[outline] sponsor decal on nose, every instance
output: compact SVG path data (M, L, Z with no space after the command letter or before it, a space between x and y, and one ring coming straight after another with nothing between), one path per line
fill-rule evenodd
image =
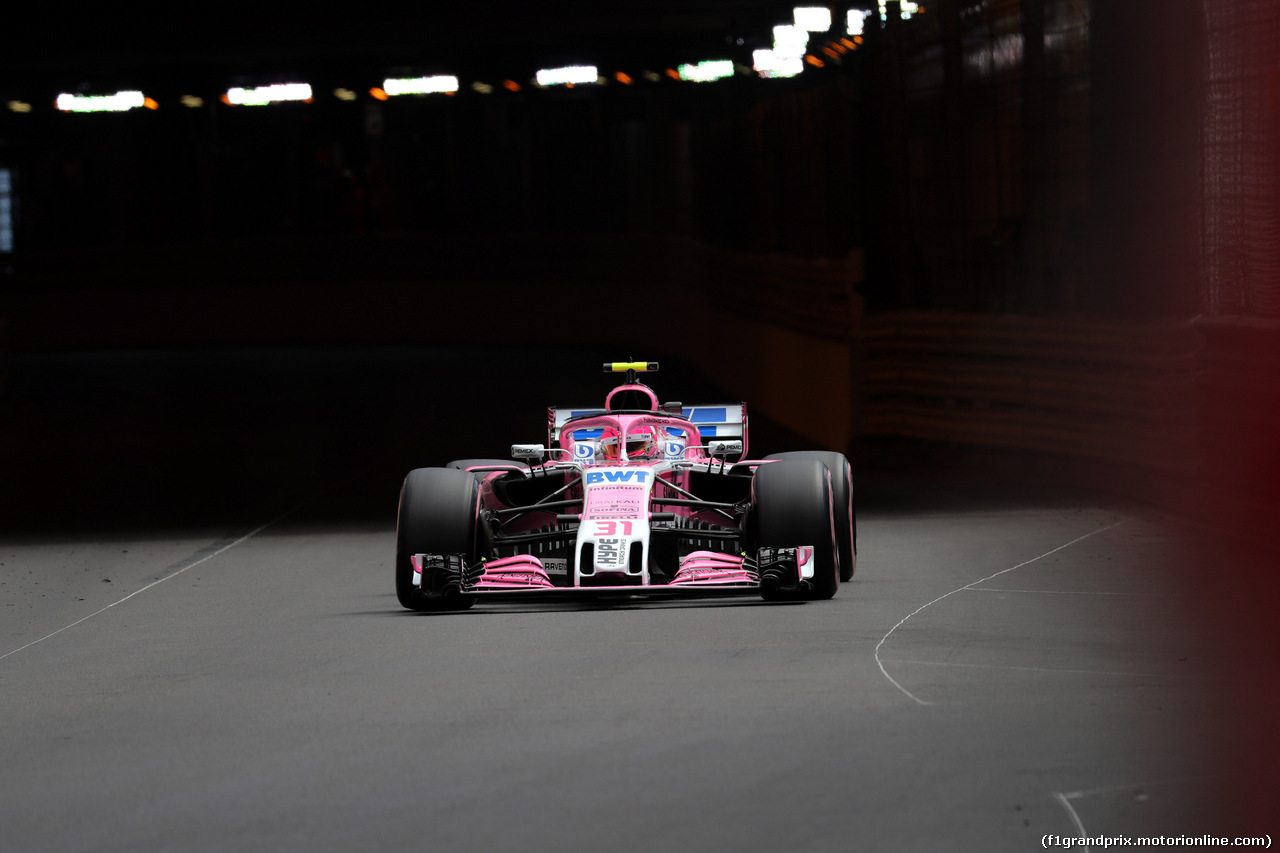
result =
M594 471L587 474L587 485L606 483L645 483L650 473L649 471L625 470L627 471Z

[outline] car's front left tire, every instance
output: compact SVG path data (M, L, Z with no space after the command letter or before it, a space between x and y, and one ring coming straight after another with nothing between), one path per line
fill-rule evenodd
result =
M779 597L815 600L832 598L839 586L839 568L829 471L821 461L814 459L785 459L761 465L756 471L752 489L749 540L754 547L787 547L810 546L814 548L814 573L810 588L793 595L765 595L770 598Z
M764 457L768 460L799 459L816 459L826 465L831 474L832 499L835 519L841 582L849 582L855 574L857 550L856 531L856 516L851 466L844 454L832 451L791 451L772 454Z

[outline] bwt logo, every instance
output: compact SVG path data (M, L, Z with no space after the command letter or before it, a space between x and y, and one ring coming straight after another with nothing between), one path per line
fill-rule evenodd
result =
M594 449L591 445L583 443L575 444L575 457L579 459L592 459L594 456Z
M625 470L627 471L596 471L587 473L586 485L605 483L629 483L633 481L640 484L646 483L650 471Z

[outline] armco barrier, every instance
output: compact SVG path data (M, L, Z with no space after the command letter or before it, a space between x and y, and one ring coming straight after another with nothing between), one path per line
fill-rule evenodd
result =
M686 333L671 342L671 347L695 363L734 396L750 401L755 410L771 417L817 447L845 450L853 438L854 399L849 392L854 386L853 340L862 314L862 297L854 290L862 275L862 252L856 251L841 259L818 260L776 255L741 255L701 246L689 255L700 309L686 320Z
M810 259L768 254L745 255L701 247L698 257L700 282L712 297L717 308L773 326L787 328L817 339L848 342L852 340L862 313L862 298L854 289L863 276L863 253L857 248L841 259Z
M857 338L857 428L860 435L907 438L1002 451L1029 451L1081 472L1081 478L1250 530L1264 530L1280 516L1280 322L1219 316L1156 324L1108 323L1019 317L894 313L863 317Z
M1109 324L1020 317L896 313L864 317L858 340L861 400L858 424L862 435L896 436L1051 454L1144 467L1167 472L1193 472L1200 463L1198 441L1200 336L1191 322L1151 326Z

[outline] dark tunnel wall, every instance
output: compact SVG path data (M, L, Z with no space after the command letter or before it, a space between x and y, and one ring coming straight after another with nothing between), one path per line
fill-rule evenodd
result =
M1083 0L940 0L924 14L869 29L863 43L793 81L739 77L716 84L681 84L666 76L571 90L463 91L451 96L345 102L322 93L313 103L232 109L210 96L199 110L169 106L114 116L0 112L0 164L14 175L16 242L0 292L15 347L111 344L170 342L198 331L199 340L394 339L429 334L429 323L406 327L388 306L409 293L417 306L447 286L450 305L485 292L448 283L500 281L509 293L526 283L544 298L566 283L647 294L697 292L706 304L761 325L845 348L849 365L868 367L869 351L854 344L886 326L912 340L937 322L907 329L896 313L946 314L953 335L927 354L945 380L926 395L893 365L890 384L851 380L848 397L868 413L879 403L931 407L929 437L968 443L949 405L999 414L990 397L954 387L986 317L1120 324L1108 341L1125 341L1124 324L1179 326L1203 314L1223 321L1199 325L1202 358L1178 376L1195 387L1208 436L1251 422L1250 455L1264 454L1275 336L1264 321L1280 314L1280 58L1280 13L1266 0L1087 2ZM56 321L61 302L75 291L96 291L94 306L120 292L115 314L138 323L80 337L88 316ZM1093 368L1134 355L1091 351L1092 326L1060 333L1083 348L1066 360ZM200 288L188 326L166 323L185 288ZM1044 414L1024 375L1019 406ZM1234 346L1240 317L1254 323L1247 346ZM903 418L896 409L878 421L901 435ZM306 288L319 282L330 296L308 301ZM1058 407L1076 416L1076 400L1060 394ZM1036 352L1059 352L1057 339L1033 344ZM1077 454L1055 438L1034 445ZM826 443L845 447L852 435L837 431ZM1217 438L1199 456L1222 456ZM482 294L472 306L481 315L491 306Z
M3 162L15 171L19 210L13 259L18 283L40 279L65 249L293 238L330 234L353 236L411 232L508 232L676 234L746 251L777 251L806 256L843 256L853 244L854 174L846 78L836 75L806 90L755 80L731 81L702 87L666 82L634 87L459 95L347 103L331 98L267 108L230 107L211 100L198 109L171 108L118 115L5 115Z
M208 91L198 110L175 104L118 115L65 115L39 104L28 114L0 111L0 165L13 175L15 239L5 289L41 288L55 279L86 281L84 268L61 269L71 252L110 280L119 264L161 246L190 245L233 262L239 252L247 275L298 279L331 274L327 259L309 260L300 240L341 237L347 255L375 263L386 251L361 239L403 233L561 234L580 244L599 234L668 235L736 252L834 259L865 251L867 272L859 287L871 310L928 310L1148 319L1210 313L1280 314L1277 226L1275 14L1266 2L1175 0L1091 4L1081 0L940 0L924 14L868 30L864 44L793 81L740 78L713 84L680 84L667 77L572 90L462 91L455 96L338 100L320 83L315 103L232 108ZM263 242L279 244L288 266L264 267Z
M932 425L921 435L970 442L947 406L965 400L982 414L1003 412L988 395L955 386L985 316L1176 326L1204 314L1227 322L1199 326L1203 357L1178 375L1203 399L1208 435L1248 421L1261 454L1269 416L1234 417L1235 408L1271 406L1271 357L1265 325L1225 356L1236 318L1260 320L1280 315L1280 13L1266 0L1138 0L1122 3L1071 0L939 0L927 13L869 28L862 43L792 81L743 76L713 84L683 84L665 75L568 90L530 87L378 101L362 92L350 103L329 96L340 62L318 77L315 103L232 108L208 93L204 106L101 115L0 111L0 165L11 170L16 207L14 247L0 291L15 347L118 344L197 340L398 340L430 334L430 324L404 324L387 305L461 300L482 292L452 282L494 282L515 293L523 281L545 298L566 287L699 294L700 303L849 350L848 362L871 370L873 350L853 345L890 327L911 341L939 324L904 325L889 314L906 311L955 315L942 349L897 355L949 378L927 394L903 381L905 362L885 366L876 382L854 379L848 396L865 416L824 439L838 447L874 421L891 434L909 434L903 412L925 406ZM1067 361L1094 368L1132 355L1089 351L1092 332L1082 326L1059 341L1032 342L1035 353L1084 346ZM61 303L77 290L97 293L83 305L108 305L61 319ZM1024 377L1020 411L1045 414ZM1048 439L1031 444L1077 456L1072 444ZM1058 407L1075 418L1079 402L1060 394ZM1018 371L1064 368L1036 362L1011 365ZM483 296L472 306L479 317L491 306ZM177 93L184 82L165 78L165 91ZM1216 440L1199 457L1221 456Z

